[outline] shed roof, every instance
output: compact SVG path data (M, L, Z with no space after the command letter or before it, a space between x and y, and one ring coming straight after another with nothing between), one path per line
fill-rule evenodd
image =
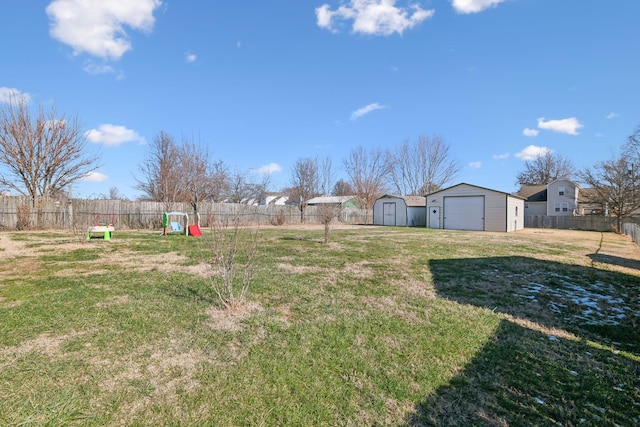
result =
M426 207L426 197L422 196L406 196L398 195L386 194L382 196L381 195L380 199L385 198L398 198L403 199L408 207Z

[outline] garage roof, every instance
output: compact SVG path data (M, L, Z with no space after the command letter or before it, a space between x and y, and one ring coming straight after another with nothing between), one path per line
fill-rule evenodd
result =
M466 183L460 183L450 187L433 192L428 194L427 197L431 195L433 195L439 193L464 185L476 188L483 190L490 191L498 193L503 194L524 200L526 200L527 199L519 195L500 191L484 187L482 187Z

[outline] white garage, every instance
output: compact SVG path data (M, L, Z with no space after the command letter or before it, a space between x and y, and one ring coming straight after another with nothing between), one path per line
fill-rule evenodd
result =
M509 232L524 229L524 198L511 194L463 183L456 185L427 195L427 227L439 229L486 231Z

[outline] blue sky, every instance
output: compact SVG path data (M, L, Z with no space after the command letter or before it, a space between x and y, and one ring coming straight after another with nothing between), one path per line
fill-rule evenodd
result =
M0 32L0 104L11 95L27 96L32 107L54 103L58 112L77 116L87 132L90 148L102 154L102 167L94 175L74 186L75 195L90 197L107 193L112 186L130 198L138 197L134 178L152 139L161 131L207 145L213 158L222 160L233 170L270 174L273 191L289 184L292 164L301 157L330 157L340 178L342 162L354 146L393 148L404 140L437 134L446 141L463 168L452 184L464 182L508 192L518 190L514 182L526 159L546 149L570 158L580 170L611 157L640 123L640 1L552 0L311 0L261 2L242 0L231 2L152 0L38 0L3 2Z

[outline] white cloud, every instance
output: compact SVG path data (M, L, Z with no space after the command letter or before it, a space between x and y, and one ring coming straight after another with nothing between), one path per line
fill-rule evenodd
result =
M276 163L269 163L269 164L262 166L254 171L256 173L260 175L270 175L276 173L278 173L282 171L282 167Z
M550 130L554 132L560 133L564 133L572 135L578 135L578 129L582 128L583 126L576 117L571 117L571 118L556 120L551 120L545 121L544 117L538 119L538 128L543 129Z
M196 55L191 53L187 53L185 56L185 60L189 63L195 62L197 60L197 56Z
M551 153L554 151L547 147L541 146L530 145L518 153L514 156L523 160L528 161L534 160L539 157L548 154L546 153Z
M351 120L353 121L375 110L381 109L385 109L387 107L378 103L373 103L365 106L354 111L351 115L350 121Z
M0 103L8 103L12 101L23 100L28 103L30 100L30 95L27 93L19 91L18 89L5 87L0 87Z
M478 161L474 162L469 163L469 167L473 169L476 169L481 168L482 164L482 162Z
M501 154L494 155L491 157L495 160L505 160L509 158L510 154L508 153L505 153Z
M615 118L619 116L620 115L614 112L609 113L606 117L607 119L611 119Z
M111 74L115 74L116 70L112 66L105 64L96 64L90 61L88 61L84 66L83 70L89 74L94 75Z
M394 33L402 34L405 30L410 29L433 16L435 10L426 10L415 4L405 7L395 7L396 0L350 0L333 11L328 3L316 8L317 25L332 32L338 32L334 25L338 21L353 20L352 31L356 33L375 35L390 35Z
M118 126L110 124L103 124L97 129L92 129L86 132L85 136L90 142L110 146L118 146L123 143L128 142L136 141L143 144L146 140L136 132L123 126Z
M162 4L161 0L62 0L53 0L45 10L50 20L50 35L61 42L70 46L75 56L84 53L110 60L117 60L126 52L132 48L125 27L150 33L155 22L153 11Z
M454 9L459 13L466 14L477 13L489 8L494 7L507 0L452 0L451 2Z
M92 183L103 182L107 180L108 180L108 176L99 172L93 172L89 173L82 178L81 181L86 182L94 182Z
M539 131L534 129L526 128L522 132L524 136L531 137L536 137L539 133Z

